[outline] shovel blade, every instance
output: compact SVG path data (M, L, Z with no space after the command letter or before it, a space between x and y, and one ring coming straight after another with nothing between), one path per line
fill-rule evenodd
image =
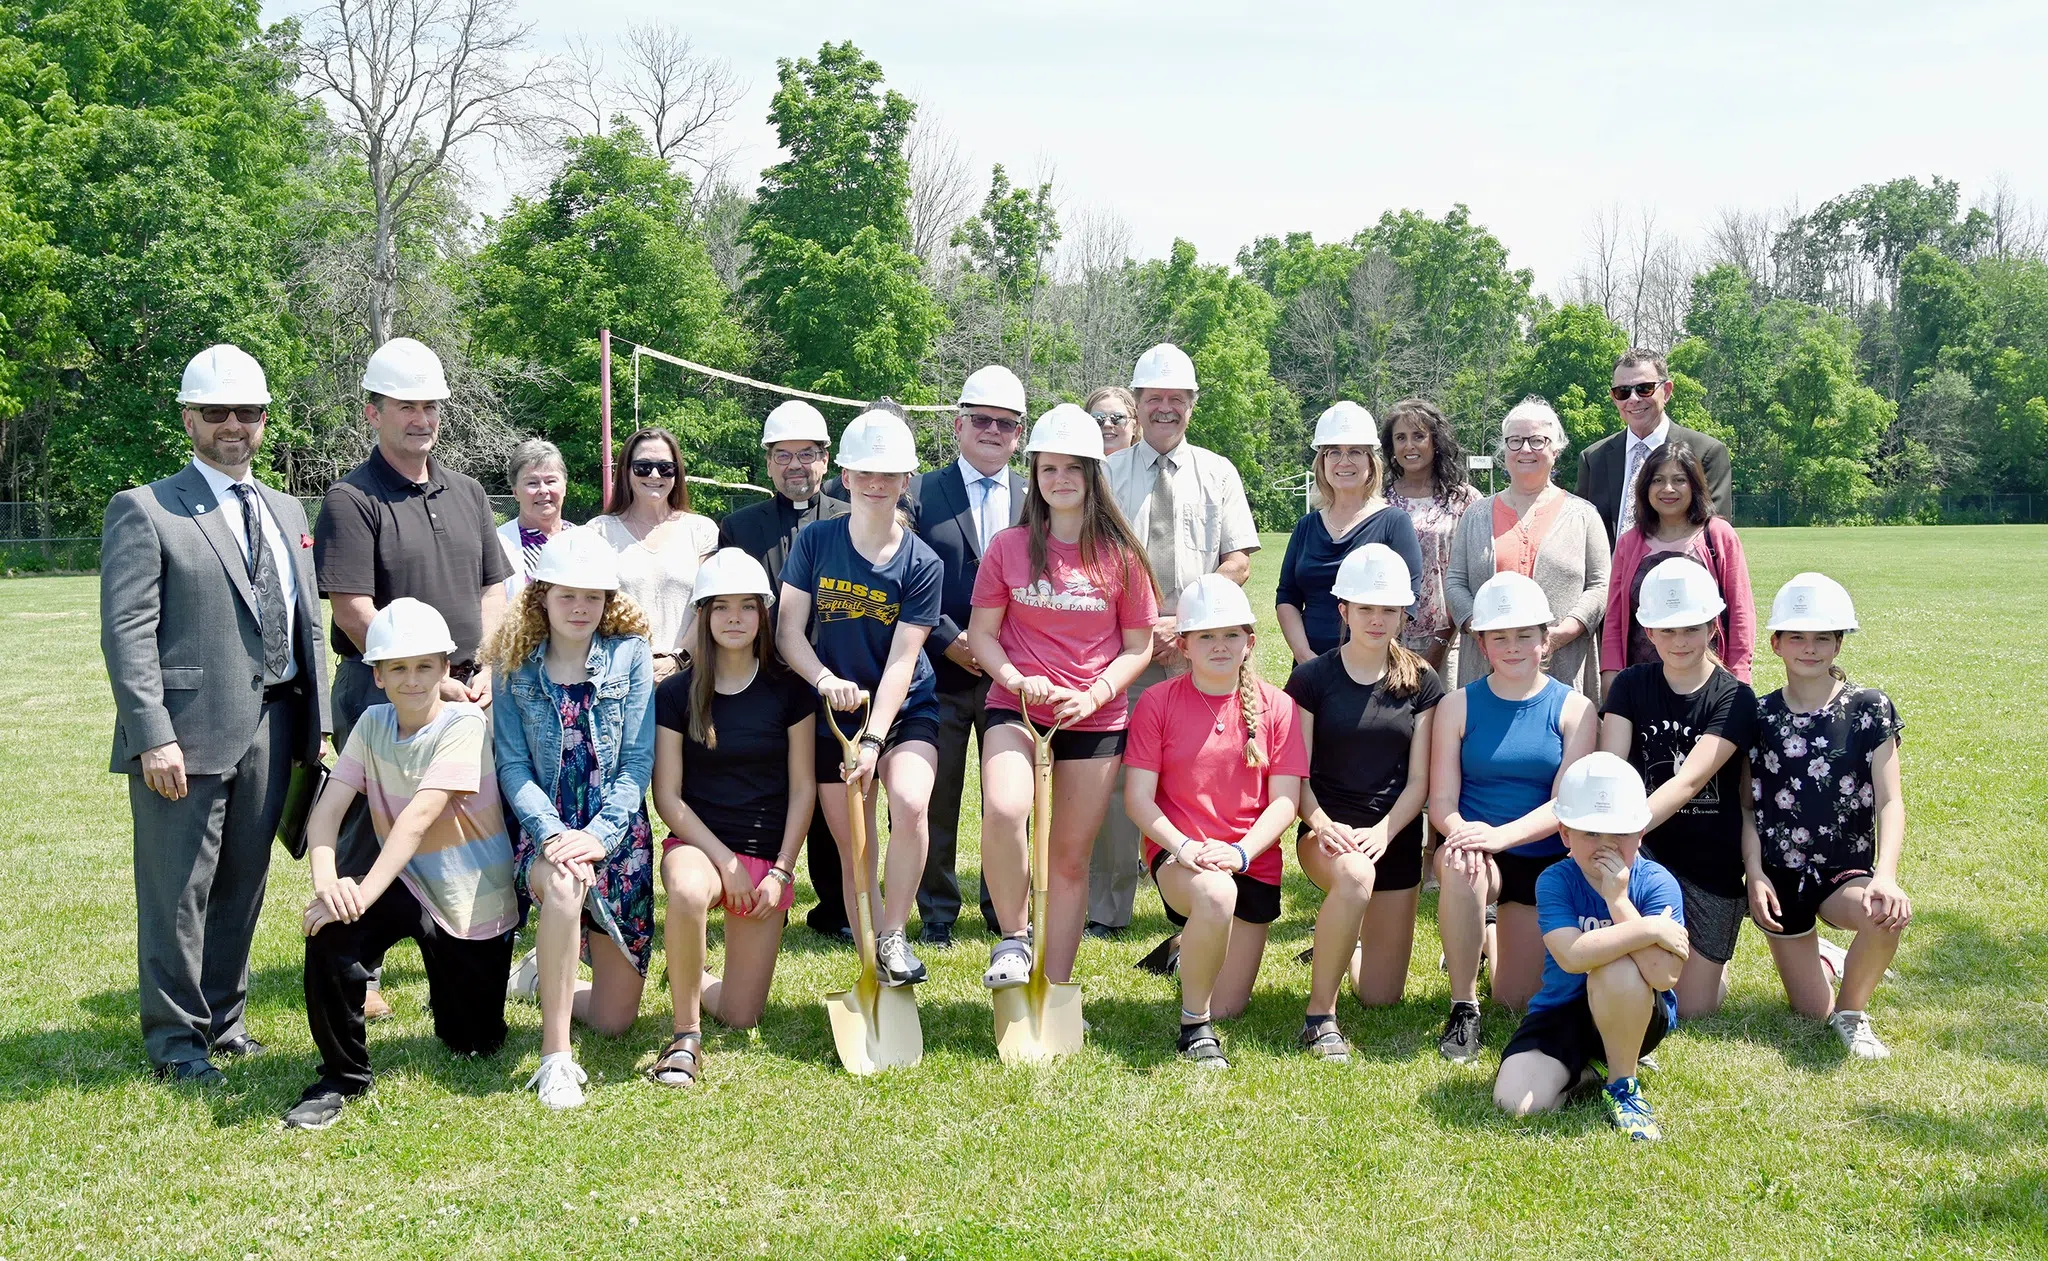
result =
M1081 1048L1083 1041L1082 997L1079 983L1051 983L1040 978L1034 982L993 992L997 1048L1001 1061L1008 1064L1037 1062L1072 1054Z
M864 1002L860 987L852 990L826 994L824 1001L841 1065L854 1075L869 1075L888 1069L914 1066L922 1060L921 1028L914 994L907 989L879 987L870 1002Z

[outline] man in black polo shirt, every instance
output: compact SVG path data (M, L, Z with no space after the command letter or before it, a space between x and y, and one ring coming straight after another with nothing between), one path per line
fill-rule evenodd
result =
M336 669L332 691L333 742L340 750L365 708L387 701L360 657L375 612L401 596L421 600L440 611L456 644L452 674L442 685L444 698L489 705L492 680L476 658L504 611L504 583L512 572L497 537L491 506L479 482L436 463L430 454L439 434L440 402L450 395L441 364L432 350L410 338L394 338L373 353L364 375L365 417L378 442L366 460L329 488L315 530L315 565L321 593L331 602ZM361 878L379 854L365 800L358 796L341 826L336 855L338 875ZM372 1019L390 1012L374 989L365 1011Z

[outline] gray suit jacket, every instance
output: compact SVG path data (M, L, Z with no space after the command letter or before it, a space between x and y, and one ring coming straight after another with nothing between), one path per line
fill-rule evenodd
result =
M232 768L251 747L262 709L263 642L242 552L205 478L189 464L173 476L115 495L105 511L101 560L102 647L117 710L110 771L138 774L140 753L175 739L180 744L188 774L221 774ZM295 642L300 691L294 725L294 762L317 760L328 724L326 644L306 517L298 501L266 486L260 494L291 548L297 583Z

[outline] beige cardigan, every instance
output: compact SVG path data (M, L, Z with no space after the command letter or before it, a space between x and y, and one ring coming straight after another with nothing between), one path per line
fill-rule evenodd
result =
M1599 666L1597 648L1606 605L1610 555L1605 529L1595 507L1588 501L1568 493L1540 546L1533 578L1543 590L1556 620L1575 616L1586 628L1586 633L1559 651L1546 666L1548 673L1592 698L1598 699ZM1477 589L1495 573L1492 527L1494 496L1473 504L1460 518L1453 540L1445 581L1446 600L1453 623L1461 629L1470 618ZM1457 683L1461 686L1486 674L1484 659L1468 633L1459 641Z

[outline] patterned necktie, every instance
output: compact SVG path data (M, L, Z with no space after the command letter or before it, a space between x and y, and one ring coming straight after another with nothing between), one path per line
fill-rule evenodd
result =
M1634 525L1636 499L1635 486L1637 475L1648 453L1648 445L1631 437L1627 438L1628 448L1616 541Z
M1177 568L1177 550L1175 538L1178 516L1174 479L1176 467L1170 456L1161 455L1157 460L1155 481L1148 499L1148 518L1146 548L1164 602L1170 603L1177 598L1181 586Z
M279 573L264 534L254 487L237 483L232 487L241 502L247 552L246 563L250 580L258 599L259 619L264 642L264 666L266 682L274 683L281 680L290 663L287 612Z
M994 476L983 476L974 483L980 488L980 499L978 512L979 548L985 554L995 533L1006 524L995 520L992 512L991 497L998 483Z

